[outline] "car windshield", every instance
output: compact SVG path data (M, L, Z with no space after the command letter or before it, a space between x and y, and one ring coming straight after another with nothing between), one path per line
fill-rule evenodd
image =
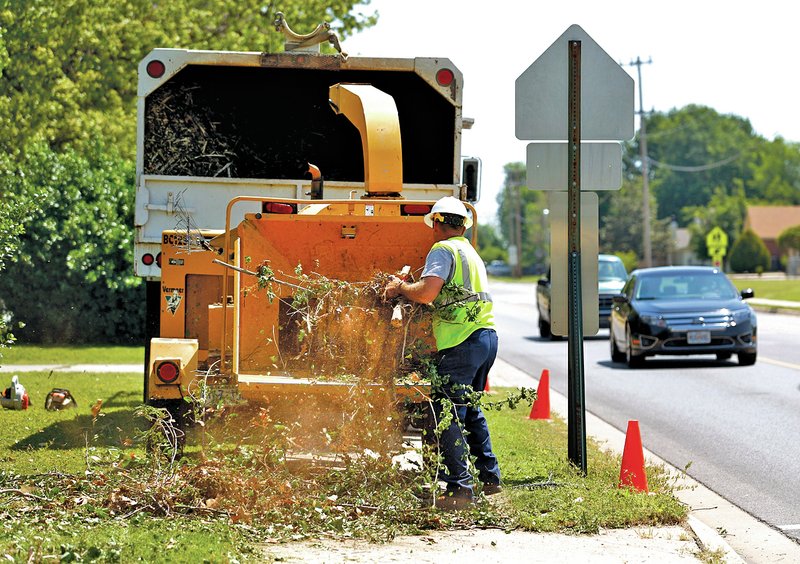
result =
M599 281L620 280L627 280L627 272L622 262L621 261L605 260L599 260L598 265L599 270L598 275Z
M724 274L710 272L704 273L650 275L639 278L636 291L636 300L650 300L667 299L672 300L695 299L732 299L738 296L737 290Z

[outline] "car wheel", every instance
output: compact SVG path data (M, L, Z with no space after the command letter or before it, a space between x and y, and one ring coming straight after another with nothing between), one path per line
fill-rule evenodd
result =
M732 353L726 352L724 353L716 353L716 359L720 361L724 361L730 359L732 355Z
M539 333L542 338L551 338L552 336L550 323L543 320L540 315L538 325L539 329Z
M626 356L627 365L631 368L635 368L642 367L644 363L644 355L634 355L633 353L632 336L629 327L626 327L626 339L627 343Z
M626 360L626 355L619 350L613 335L613 331L610 331L609 337L610 347L610 353L611 361L616 363L625 362Z
M757 357L757 352L751 353L738 353L738 361L739 365L744 366L750 366L755 364Z

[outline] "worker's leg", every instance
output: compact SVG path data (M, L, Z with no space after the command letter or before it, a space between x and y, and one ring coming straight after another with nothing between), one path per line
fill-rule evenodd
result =
M456 347L439 352L438 373L447 378L442 391L453 404L454 420L440 438L440 446L447 472L441 476L451 491L467 490L472 494L472 478L468 466L467 451L477 456L476 466L482 481L497 484L500 479L499 469L491 448L488 427L482 412L467 405L466 394L472 390L484 390L487 376L497 354L497 336L494 330L482 329L475 332L465 341Z
M467 410L466 401L467 387L472 385L473 376L477 367L471 351L469 339L458 346L440 351L438 357L437 370L443 381L440 386L434 386L433 395L437 421L441 421L445 414L440 398L445 397L452 405L448 408L453 417L452 421L439 438L439 444L446 472L440 472L440 479L446 482L448 491L454 494L469 497L473 495L472 478L468 465L468 443L463 431Z
M488 425L482 410L478 407L467 406L464 423L471 455L475 458L475 464L481 482L498 485L500 481L500 472L497 460L493 452ZM496 331L489 329L483 329L474 333L472 337L476 337L474 345L475 350L474 355L477 359L483 359L476 372L472 384L474 391L484 391L489 372L496 358L498 341Z

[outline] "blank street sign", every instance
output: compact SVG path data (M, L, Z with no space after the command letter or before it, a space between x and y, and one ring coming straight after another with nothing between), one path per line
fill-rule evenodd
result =
M582 191L593 190L619 190L622 184L622 149L619 142L603 142L581 143L581 156L580 167ZM547 190L568 190L568 146L566 142L553 142L551 143L530 143L527 147L527 185L528 189Z
M568 137L568 42L574 40L581 40L581 140L630 140L634 135L634 81L579 25L572 25L538 58L517 79L515 85L515 122L516 138L523 140L567 141Z
M567 336L569 327L568 318L568 230L567 217L568 203L567 192L549 192L548 199L550 209L551 235L551 332L556 335ZM598 256L598 195L592 191L581 195L581 251L580 255L581 283L581 297L583 313L583 332L585 336L598 334L599 326Z

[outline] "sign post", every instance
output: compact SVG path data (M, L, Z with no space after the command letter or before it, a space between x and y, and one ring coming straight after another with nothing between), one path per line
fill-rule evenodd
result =
M551 310L551 319L564 314L567 318L568 354L568 455L571 462L586 474L586 449L584 366L583 354L584 316L581 263L581 189L618 189L621 185L621 168L616 161L621 155L618 142L616 149L607 141L633 138L633 80L578 25L572 25L516 80L516 136L520 139L543 141L560 141L562 145L550 143L535 143L528 146L527 176L530 188L553 189L554 179L565 178L566 186L559 187L567 193L566 219L567 235L567 261L558 262L551 247L552 270L564 263L567 271L567 312ZM585 145L591 155L592 166L586 167L586 181L582 183L582 139L605 142ZM554 299L555 293L564 290L551 285L551 305L563 301ZM566 176L563 176L563 145L566 141ZM591 307L598 309L596 281ZM592 249L595 254L591 267L596 275L597 266L596 250ZM584 85L589 96L581 96ZM550 240L559 240L554 233ZM592 334L598 331L595 323Z
M722 260L726 253L728 242L728 238L726 233L719 226L715 226L707 235L706 240L706 246L708 250L708 254L712 261L714 266L720 268L722 267Z
M570 408L570 421L575 424L568 424L568 457L585 475L587 471L586 452L585 402L583 344L583 307L581 302L580 267L581 239L580 235L581 203L580 193L581 179L580 171L581 155L581 41L571 40L568 44L569 57L568 118L569 129L568 150L569 173L568 200L568 243L569 249L568 266L568 310L569 324L568 347L568 401Z

